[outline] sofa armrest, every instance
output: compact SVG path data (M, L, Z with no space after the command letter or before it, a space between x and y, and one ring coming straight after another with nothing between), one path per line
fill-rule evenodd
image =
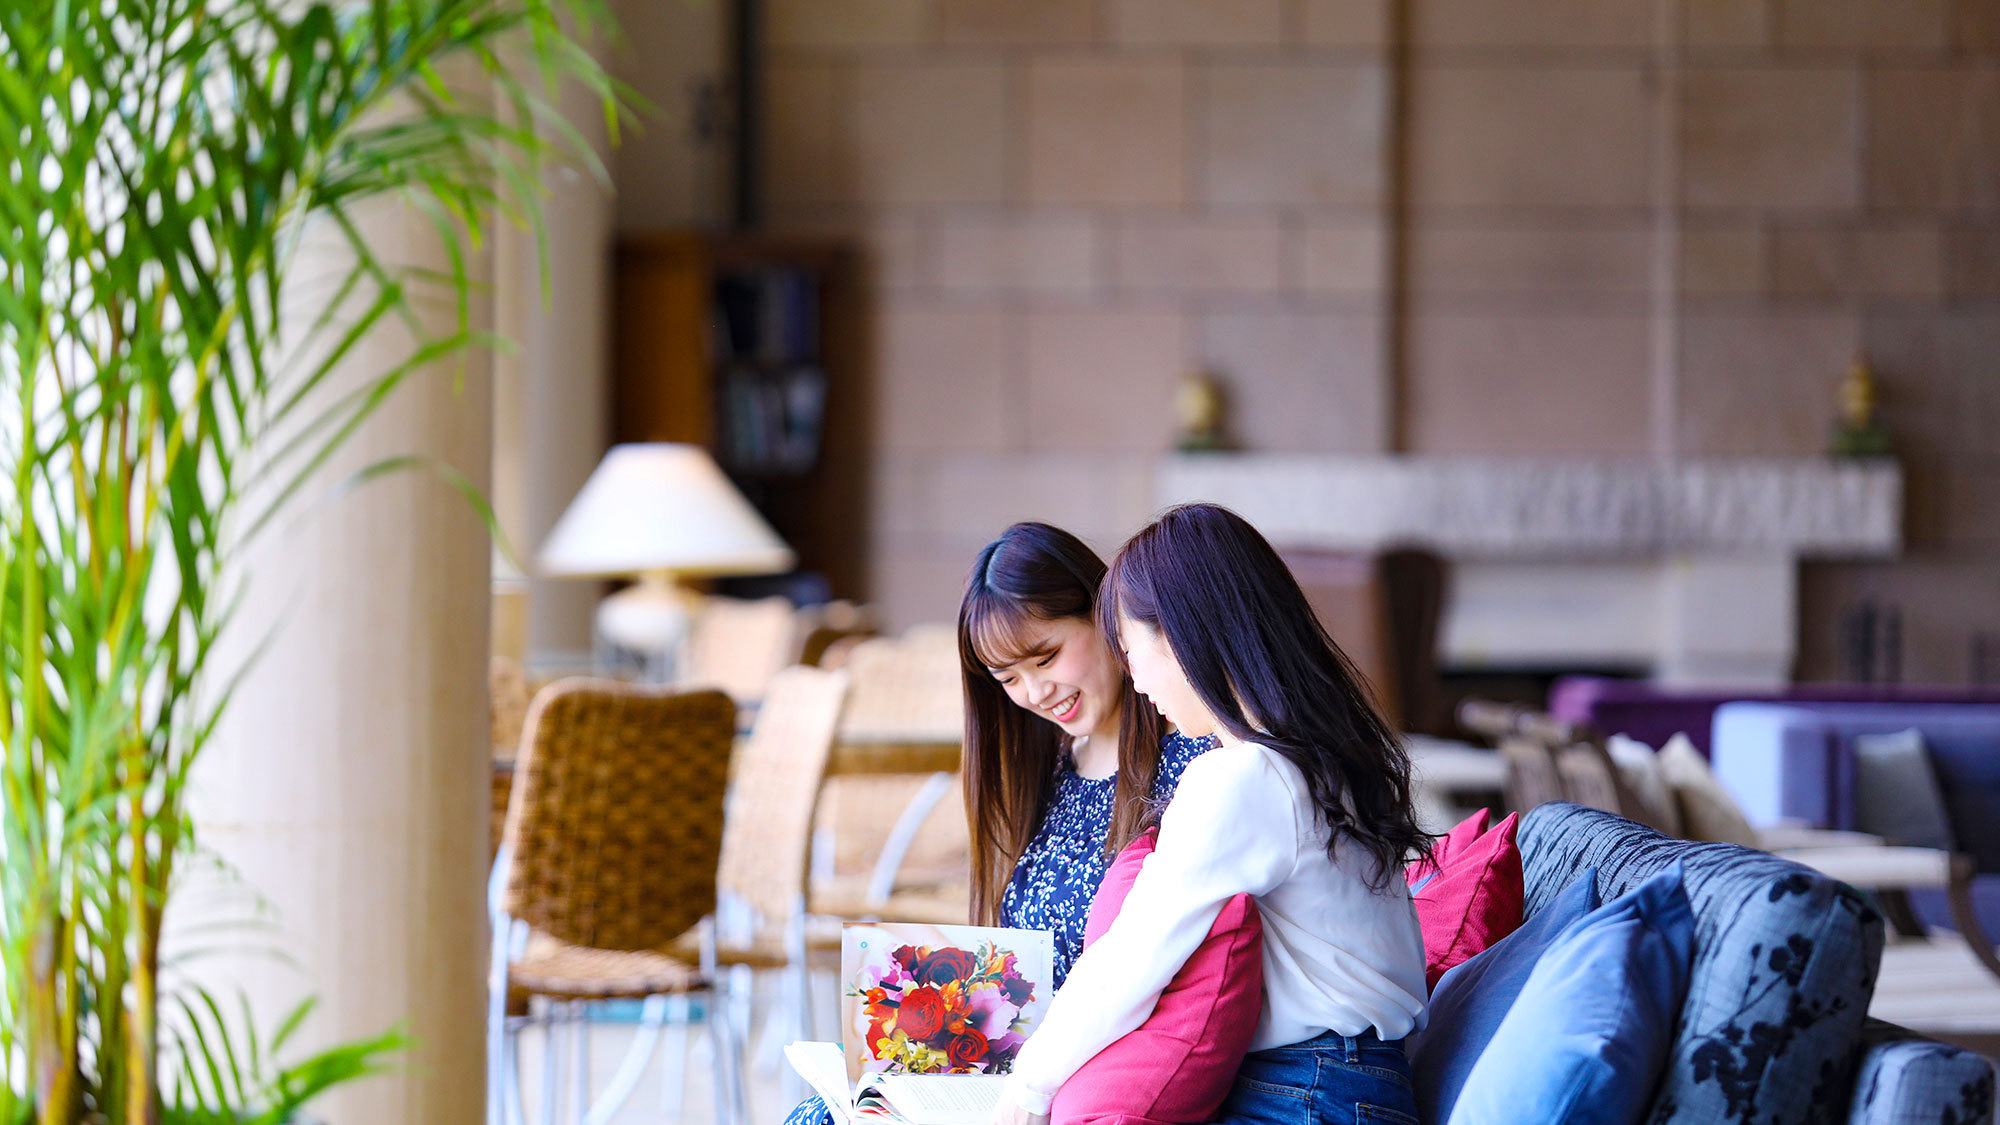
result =
M1907 1029L1871 1018L1863 1027L1859 1061L1848 1125L1937 1125L1947 1121L1960 1125L1994 1125L1995 1073L1992 1062L1968 1050L1924 1038Z

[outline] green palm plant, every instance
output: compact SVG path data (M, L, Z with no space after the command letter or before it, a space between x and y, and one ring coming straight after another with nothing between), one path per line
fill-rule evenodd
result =
M196 846L185 787L229 695L213 654L229 617L232 547L283 505L402 382L454 353L489 343L473 327L474 259L496 213L538 226L539 162L556 155L592 156L552 107L562 83L586 83L615 127L621 96L581 43L609 26L599 0L0 0L0 476L0 938L0 1123L281 1121L323 1086L368 1072L401 1042L392 1034L285 1065L274 1061L296 1019L261 1046L204 996L178 998L161 984L161 925L179 866ZM392 267L367 244L358 208L379 201L428 216L452 268L428 273ZM401 322L416 342L405 359L354 392L329 395L329 376L370 332ZM304 314L285 296L306 230L345 243L332 295ZM422 313L441 295L458 313L443 329Z

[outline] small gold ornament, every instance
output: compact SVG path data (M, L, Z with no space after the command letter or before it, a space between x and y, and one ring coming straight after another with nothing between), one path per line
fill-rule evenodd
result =
M1875 418L1878 396L1876 381L1864 357L1857 355L1839 385L1840 416L1835 428L1830 453L1840 457L1869 458L1894 456L1893 443L1888 432Z
M1181 425L1177 448L1183 452L1204 452L1228 449L1224 433L1225 402L1221 387L1211 375L1203 371L1192 371L1183 378L1176 392L1176 409Z

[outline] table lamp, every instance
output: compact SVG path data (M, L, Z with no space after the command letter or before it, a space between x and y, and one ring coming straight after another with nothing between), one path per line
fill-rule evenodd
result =
M694 594L678 583L686 579L785 572L795 565L795 555L720 470L704 448L687 444L618 444L608 452L555 525L538 553L538 568L549 577L590 578L636 577L638 582L603 599L596 613L596 629L601 639L635 652L663 657L668 670L688 631Z

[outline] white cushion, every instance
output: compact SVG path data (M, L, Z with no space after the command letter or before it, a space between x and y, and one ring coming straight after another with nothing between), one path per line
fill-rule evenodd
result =
M1754 848L1762 848L1762 840L1735 801L1716 779L1710 768L1685 733L1677 733L1658 751L1657 758L1663 776L1675 795L1685 837L1698 840L1733 843Z
M1645 807L1653 820L1667 834L1678 837L1684 832L1677 801L1653 749L1647 744L1622 734L1615 734L1606 739L1606 750L1625 784Z

